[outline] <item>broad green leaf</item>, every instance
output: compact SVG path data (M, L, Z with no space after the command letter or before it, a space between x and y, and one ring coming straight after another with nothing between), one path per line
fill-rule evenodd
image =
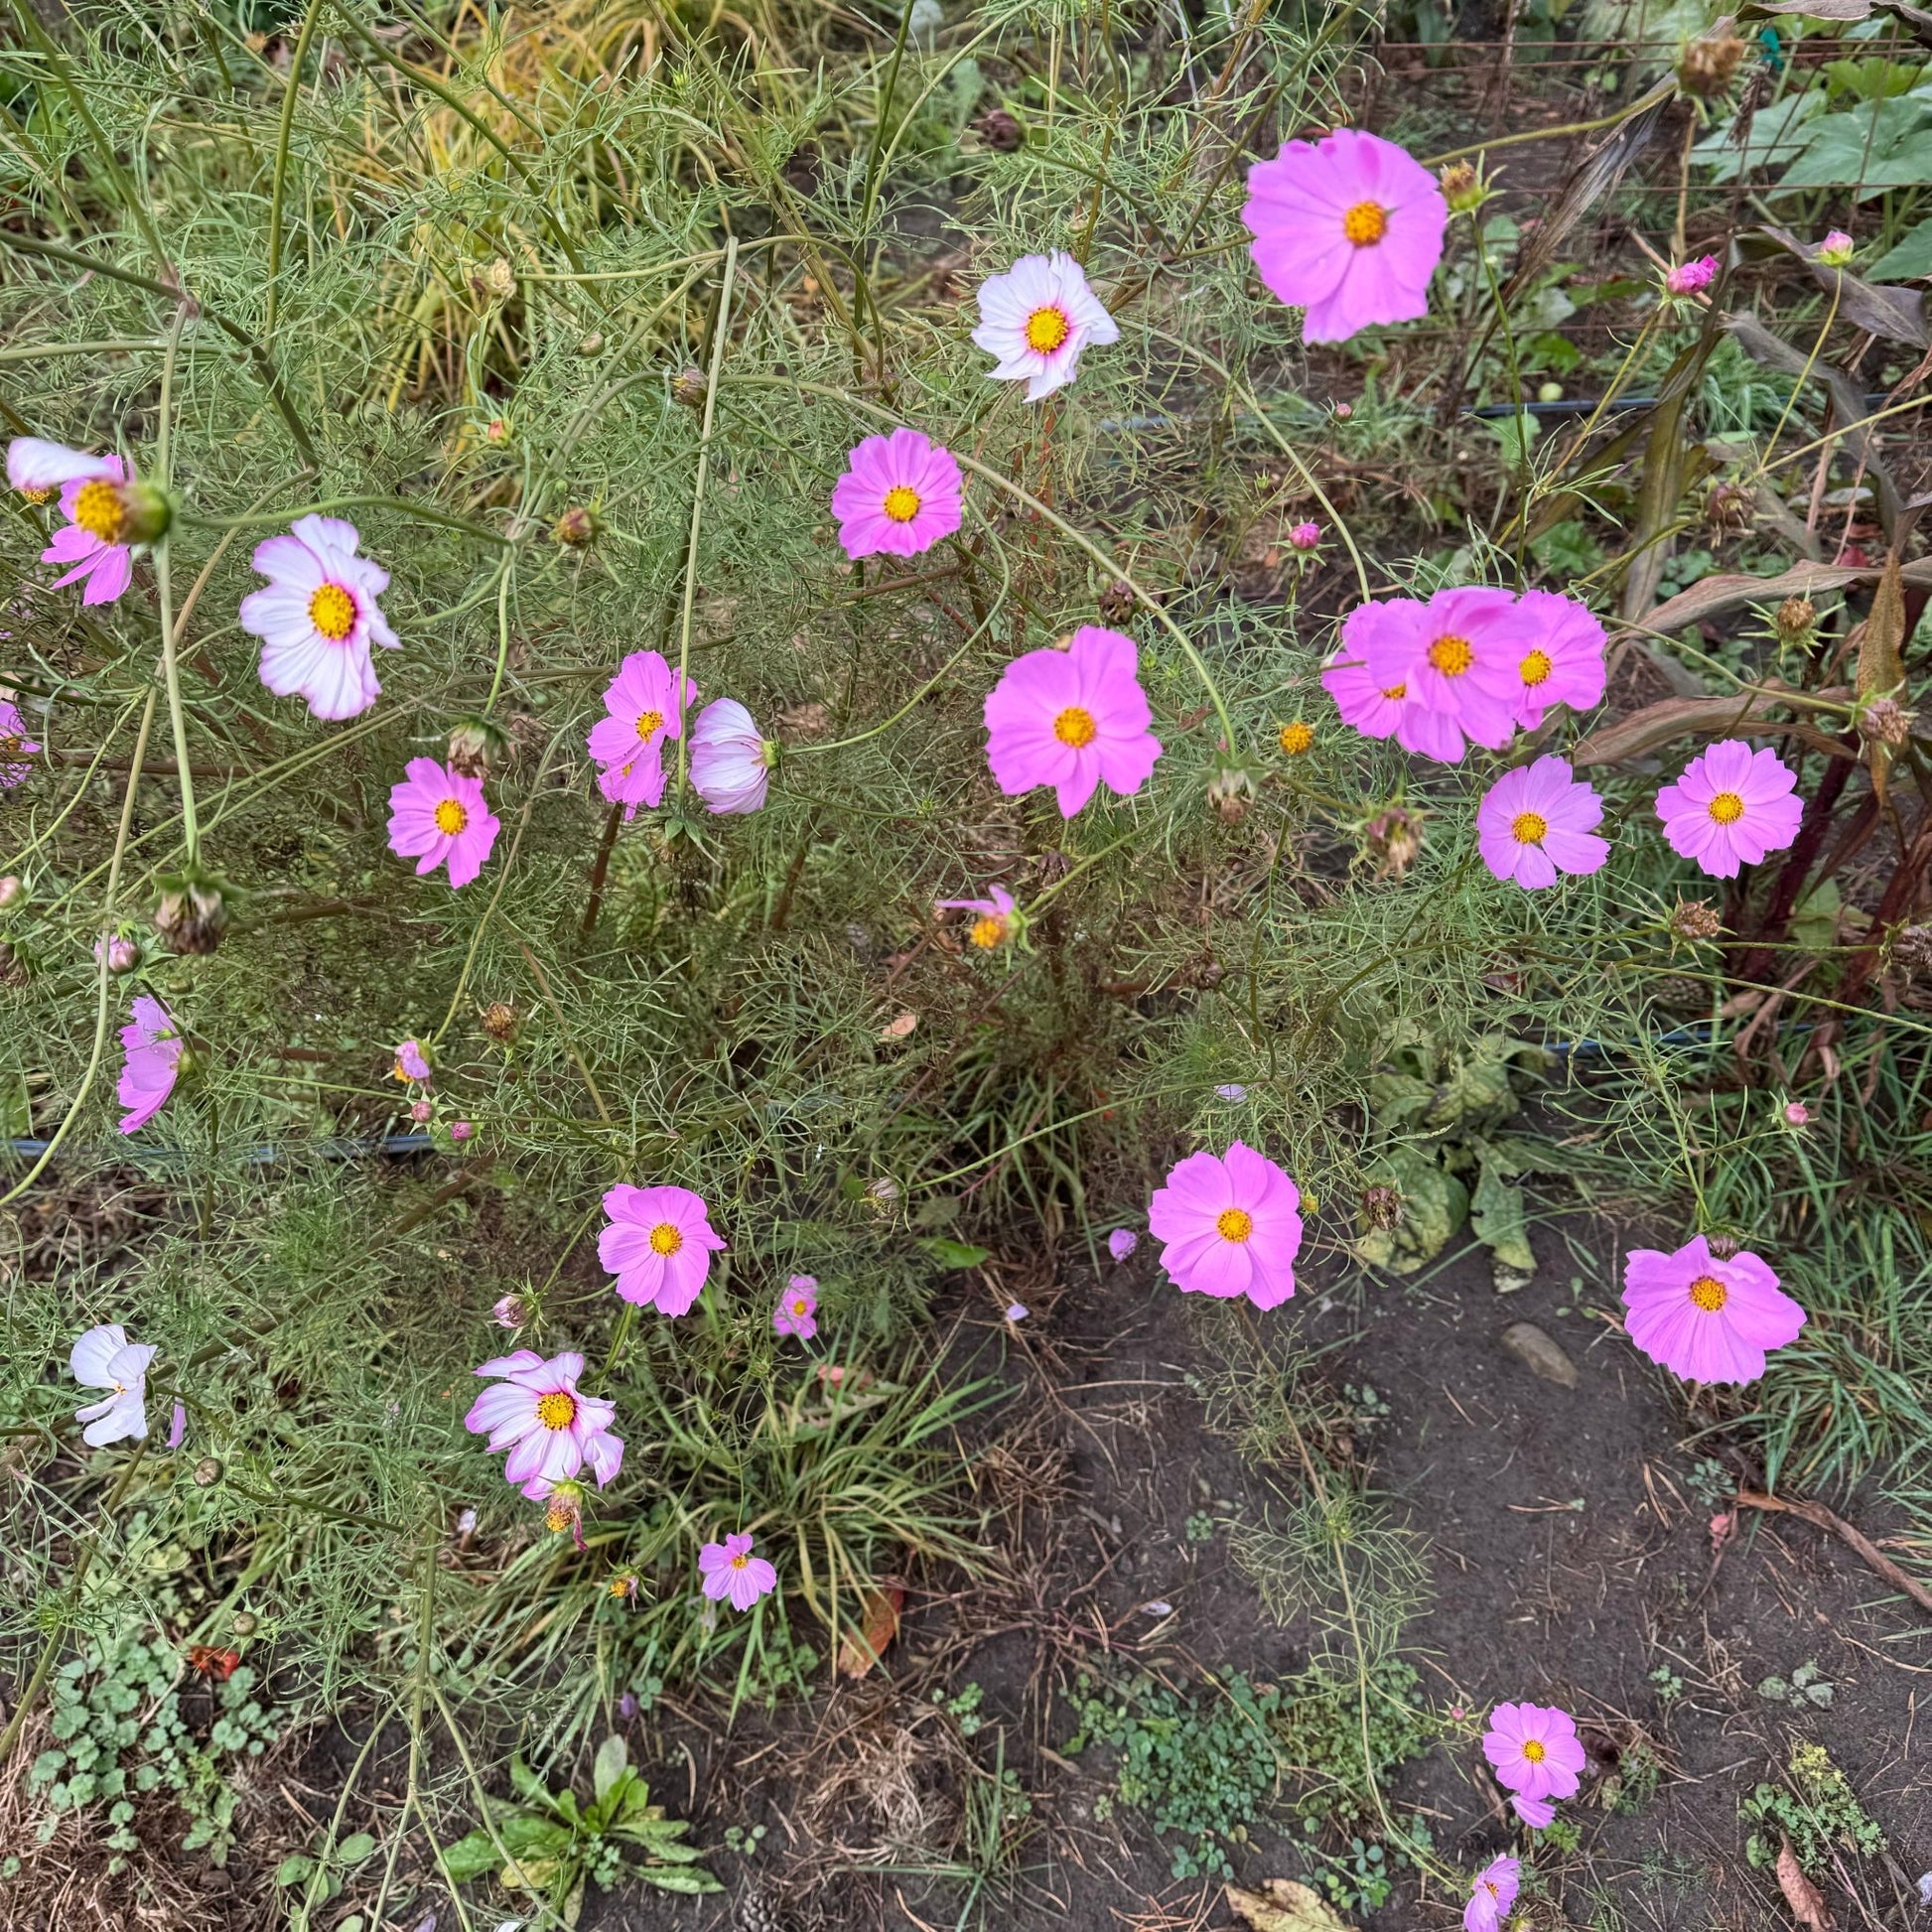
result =
M634 1872L638 1878L660 1890L691 1895L709 1894L721 1891L723 1886L706 1868L693 1866L678 1867L645 1866Z
M957 1241L941 1236L930 1236L918 1240L916 1245L944 1267L952 1269L964 1269L978 1266L990 1257L990 1250Z
M596 1752L593 1770L594 1793L599 1800L606 1798L627 1766L627 1749L624 1739L620 1735L613 1734L605 1739Z
M375 1840L370 1834L359 1832L350 1835L340 1842L335 1851L335 1862L351 1867L365 1861L375 1850Z
M1504 1177L1497 1164L1485 1160L1480 1168L1477 1183L1470 1197L1471 1229L1479 1240L1493 1252L1497 1261L1517 1275L1533 1276L1536 1262L1527 1238L1523 1198L1520 1189Z
M1887 253L1865 271L1867 279L1880 282L1898 282L1932 277L1932 216L1910 229Z
M503 1861L492 1840L483 1831L475 1831L456 1843L444 1849L443 1858L451 1879L457 1883L467 1882L498 1868Z

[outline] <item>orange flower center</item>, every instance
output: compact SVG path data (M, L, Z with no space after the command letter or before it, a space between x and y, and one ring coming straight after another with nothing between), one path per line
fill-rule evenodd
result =
M655 1254L668 1258L679 1252L684 1244L684 1237L681 1230L673 1223L661 1222L652 1227L649 1236L649 1246Z
M1070 706L1060 711L1053 722L1053 734L1060 743L1074 749L1081 749L1091 743L1097 732L1096 722L1089 711L1080 706Z
M1387 232L1388 210L1380 205L1372 202L1361 202L1346 209L1343 221L1344 234L1349 242L1359 248L1379 243Z
M1511 837L1521 845L1539 845L1549 830L1545 817L1533 811L1524 811L1515 816L1511 824Z
M660 730L664 722L662 713L656 710L647 710L639 714L635 722L636 735L639 741L647 743L656 732Z
M744 1570L750 1561L748 1552L733 1556L730 1560L731 1567L736 1570Z
M1523 659L1520 666L1521 680L1525 686L1535 687L1548 680L1553 670L1552 659L1542 649L1533 649Z
M1711 800L1708 807L1709 816L1718 824L1726 825L1736 822L1743 815L1744 803L1740 795L1731 791L1724 791L1715 795Z
M795 1316L802 1317L810 1312L811 1305L805 1298L799 1297L791 1304L791 1310Z
M990 949L1001 943L1006 933L1006 921L997 915L987 914L976 919L968 934L970 943L983 949Z
M462 833L468 824L468 815L466 808L458 800L447 798L438 803L434 811L434 822L441 833L453 837Z
M900 524L909 523L918 513L921 506L921 498L915 490L904 484L897 484L888 489L883 502L883 510L888 519Z
M25 740L17 734L0 735L0 764L10 760L21 753Z
M1386 700L1400 702L1406 699L1406 683L1400 683L1396 686L1383 689L1379 694Z
M536 1406L536 1414L539 1421L545 1428L555 1431L567 1429L575 1421L578 1405L576 1399L568 1392L554 1391L541 1396Z
M95 478L83 483L75 495L71 513L73 522L106 544L118 542L125 524L125 511L117 484Z
M1230 1207L1221 1211L1216 1220L1216 1229L1223 1239L1236 1243L1245 1243L1253 1232L1253 1217L1246 1211L1238 1207Z
M1438 638L1429 647L1427 654L1429 663L1446 677L1457 677L1467 672L1474 660L1474 650L1468 639L1457 635L1449 634Z
M1723 1310L1728 1299L1728 1292L1725 1284L1711 1276L1700 1276L1690 1286L1689 1295L1694 1307L1707 1313L1716 1313Z
M1303 755L1311 748L1314 740L1312 729L1306 722L1296 721L1282 727L1278 735L1278 742L1284 755L1292 757Z
M314 628L330 642L340 642L349 634L353 627L356 612L353 600L342 586L329 582L319 587L310 599L309 616Z
M1543 1762L1547 1755L1547 1748L1541 1740L1534 1738L1525 1739L1522 1745L1522 1754L1526 1762L1534 1764Z
M1053 304L1035 309L1029 314L1025 327L1025 338L1030 348L1040 353L1051 353L1062 346L1071 333L1071 324L1063 310Z
M59 492L51 486L25 487L19 492L28 503L42 505L52 500Z

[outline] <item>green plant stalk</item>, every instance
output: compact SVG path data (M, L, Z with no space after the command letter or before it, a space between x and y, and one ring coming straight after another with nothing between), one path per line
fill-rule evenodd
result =
M266 340L273 340L277 322L284 233L285 200L290 159L292 128L308 51L326 0L310 0L291 57L280 115L273 167L267 246L267 268L263 333Z
M188 867L192 871L199 864L200 834L179 670L177 626L173 605L171 561L172 533L165 530L153 547L162 636L162 661L175 749ZM161 374L157 416L156 457L159 483L164 491L171 487L173 392L179 340L187 313L178 309Z

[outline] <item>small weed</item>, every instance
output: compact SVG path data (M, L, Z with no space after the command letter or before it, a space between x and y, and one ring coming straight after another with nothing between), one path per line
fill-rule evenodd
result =
M723 1836L726 1850L734 1856L746 1859L754 1858L760 1849L768 1829L762 1824L747 1827L733 1823L726 1826Z
M1187 1517L1184 1527L1185 1541L1192 1546L1211 1542L1216 1533L1217 1523L1213 1515L1205 1511L1195 1511Z
M962 1737L973 1737L987 1722L981 1710L984 1694L983 1687L976 1681L967 1684L958 1692L949 1696L943 1686L933 1689L930 1701L953 1719Z
M1834 1685L1822 1677L1816 1662L1808 1661L1796 1668L1788 1679L1775 1675L1766 1676L1756 1687L1757 1696L1768 1702L1784 1704L1801 1711L1808 1706L1830 1709L1835 1697Z
M1746 1840L1746 1859L1753 1867L1766 1868L1775 1863L1782 1841L1788 1839L1800 1865L1807 1873L1821 1874L1831 1869L1834 1851L1874 1858L1889 1849L1884 1832L1864 1811L1846 1776L1833 1763L1824 1745L1801 1741L1792 1747L1784 1786L1762 1783L1739 1806L1739 1816L1755 1827Z
M1662 1780L1664 1767L1661 1758L1647 1739L1639 1735L1623 1746L1615 1769L1603 1778L1596 1788L1595 1800L1604 1809L1618 1815L1636 1816L1649 1804Z
M1682 1698L1685 1691L1684 1680L1666 1664L1657 1666L1649 1675L1647 1680L1655 1689L1659 1703L1667 1706Z

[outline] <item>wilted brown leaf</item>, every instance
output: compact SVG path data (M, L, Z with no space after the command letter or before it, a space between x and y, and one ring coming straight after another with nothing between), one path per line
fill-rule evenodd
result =
M1814 1932L1833 1932L1833 1920L1819 1889L1802 1871L1789 1841L1784 1839L1775 1865L1775 1874L1786 1902L1798 1924Z
M1224 1896L1231 1910L1256 1932L1355 1932L1320 1895L1303 1883L1280 1878L1263 1879L1260 1892L1249 1891L1228 1883Z
M1662 700L1619 719L1587 735L1572 752L1575 766L1609 763L1640 756L1683 735L1734 734L1759 726L1790 707L1780 688L1760 694ZM1807 726L1780 721L1779 727L1829 755L1852 756L1849 750Z
M859 1628L847 1631L841 1640L836 1661L838 1674L854 1677L864 1676L873 1669L897 1635L904 1597L903 1587L892 1585L867 1596Z

